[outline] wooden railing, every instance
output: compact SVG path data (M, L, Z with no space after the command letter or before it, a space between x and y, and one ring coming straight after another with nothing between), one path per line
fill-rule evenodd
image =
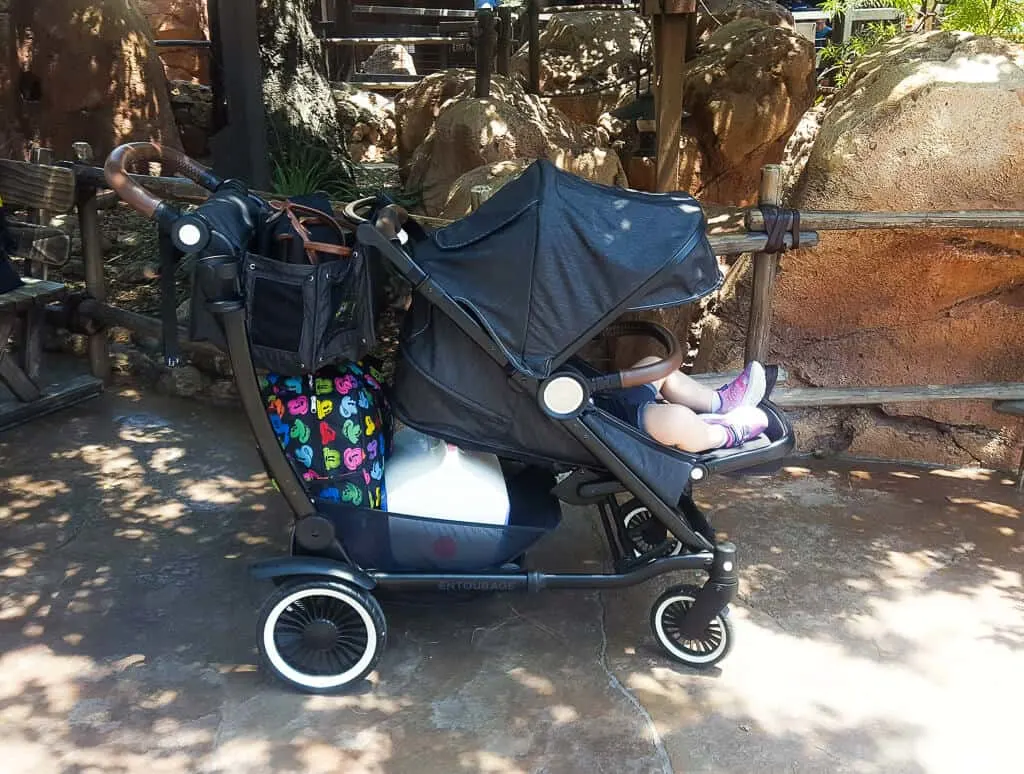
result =
M706 206L709 224L708 237L715 255L730 256L753 253L753 291L749 313L745 358L763 360L768 356L777 255L764 252L768 241L761 209ZM1024 416L1024 382L997 383L836 387L796 387L783 384L775 391L774 400L783 408L857 406L943 400L992 400L994 409L1009 415ZM161 332L161 321L107 304L96 196L107 187L101 169L90 164L89 146L77 145L78 160L51 169L66 174L70 168L76 189L74 199L81 231L87 298L78 305L79 314L103 324L123 327L152 336ZM813 248L818 243L818 232L864 229L1024 229L1024 211L978 211L900 212L806 211L800 212L800 249ZM201 204L209 193L184 178L135 175L134 179L161 198ZM110 365L106 333L98 329L89 336L89 359L93 375L109 379ZM780 168L774 165L764 167L759 205L778 205ZM217 351L209 344L189 341L185 331L179 328L176 345L196 354L217 355ZM68 178L56 173L47 178L45 171L22 183L29 186L66 186ZM478 185L471 194L474 207L480 206L497 188ZM413 215L427 229L442 227L452 221ZM784 243L787 249L793 244L788 234ZM334 203L339 211L344 203ZM271 199L272 194L257 192Z

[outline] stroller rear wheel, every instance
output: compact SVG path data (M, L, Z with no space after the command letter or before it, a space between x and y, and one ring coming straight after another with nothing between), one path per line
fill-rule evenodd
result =
M666 556L674 556L680 553L682 546L652 514L648 508L638 498L632 498L619 507L619 514L624 528L634 551L634 556L638 557L650 551L663 542L668 541L671 547Z
M721 612L712 619L698 639L691 639L684 636L680 630L683 619L694 603L699 589L691 585L679 585L666 590L652 606L651 625L655 636L662 648L675 660L694 668L705 669L724 659L731 649L734 637L731 625L727 617Z
M278 587L266 600L259 614L260 635L258 644L261 666L289 685L308 693L330 693L361 680L375 668L386 642L386 625L383 612L375 598L366 592L342 583L324 580L308 580Z

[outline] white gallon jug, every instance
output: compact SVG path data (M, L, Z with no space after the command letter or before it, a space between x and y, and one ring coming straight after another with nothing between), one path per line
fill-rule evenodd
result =
M508 524L510 507L506 483L497 457L492 454L467 451L403 426L394 435L391 455L386 464L385 477L387 492L387 507L389 512L442 520L471 522L477 524L504 525Z

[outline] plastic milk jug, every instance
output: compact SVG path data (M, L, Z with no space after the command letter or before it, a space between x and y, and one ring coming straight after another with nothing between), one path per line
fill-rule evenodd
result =
M403 427L394 434L391 456L386 465L387 507L389 512L436 519L495 525L508 524L510 510L507 487L496 455L467 451L407 427Z

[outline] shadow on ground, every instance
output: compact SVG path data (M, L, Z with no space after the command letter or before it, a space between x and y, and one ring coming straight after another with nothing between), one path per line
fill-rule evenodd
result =
M390 642L379 671L361 690L339 697L308 697L289 692L255 670L255 613L269 587L247 578L247 562L286 550L287 514L266 480L239 413L122 391L0 436L0 748L6 773L335 772L381 774L564 772L951 772L1010 769L1016 759L1017 699L1024 690L1023 501L1006 478L978 471L942 472L879 467L794 467L772 478L711 481L698 495L742 552L742 598L733 610L738 642L721 669L704 675L674 666L656 651L647 623L650 604L669 580L620 592L497 596L441 606L387 605ZM605 559L587 512L567 508L565 524L537 551L536 565L594 570Z

